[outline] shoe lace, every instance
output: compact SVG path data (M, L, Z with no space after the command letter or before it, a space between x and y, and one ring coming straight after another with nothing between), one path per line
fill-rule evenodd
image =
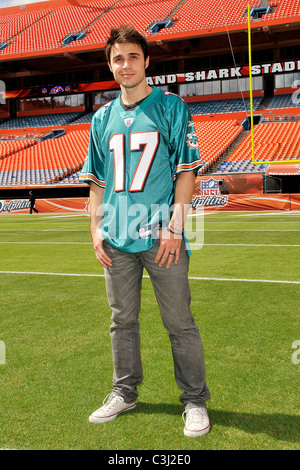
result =
M195 407L193 408L189 408L183 412L182 417L183 420L185 424L189 425L191 423L195 421L200 421L202 425L205 419L205 415L204 408L200 407Z
M110 392L104 399L103 402L103 406L105 406L107 410L108 410L114 407L116 403L121 403L124 401L122 397L114 392Z

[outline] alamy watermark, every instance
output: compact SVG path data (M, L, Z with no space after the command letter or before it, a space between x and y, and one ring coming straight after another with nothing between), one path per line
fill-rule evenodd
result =
M6 86L4 81L0 80L0 105L5 104L6 104Z
M298 106L300 106L300 80L294 80L292 87L293 88L297 88L295 92L292 93L292 101L293 105Z
M296 365L298 365L300 362L300 340L295 340L292 344L292 348L297 350L292 354L292 363Z
M149 238L155 239L159 237L158 230L169 227L172 230L164 230L164 238L182 238L181 231L184 225L185 235L190 243L194 244L196 249L201 249L204 243L204 224L203 209L198 211L196 217L187 217L188 213L191 209L191 205L186 203L183 207L175 204L170 207L167 203L163 204L152 204L149 206L141 203L131 204L126 196L121 196L118 200L118 205L107 204L103 204L98 207L97 216L101 219L97 228L101 231L104 238L124 240L128 239L135 240ZM172 226L169 226L172 217Z

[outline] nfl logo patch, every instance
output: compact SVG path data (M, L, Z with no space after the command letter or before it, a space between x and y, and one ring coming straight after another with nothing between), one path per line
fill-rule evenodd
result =
M128 118L126 118L125 117L124 122L127 127L130 127L132 124L134 120L134 118L132 117Z
M212 177L207 181L201 181L201 194L204 195L217 195L218 193L219 182L213 178Z

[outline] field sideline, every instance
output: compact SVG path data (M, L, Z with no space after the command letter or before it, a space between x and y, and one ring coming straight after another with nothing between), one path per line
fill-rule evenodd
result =
M197 439L190 439L183 436L182 406L178 399L181 392L175 383L169 338L163 327L150 281L146 272L143 283L142 306L140 317L144 376L136 409L109 423L97 426L88 422L88 415L98 407L111 389L112 364L109 333L110 313L106 298L102 267L95 260L88 229L90 217L63 215L0 215L1 291L0 295L1 307L0 341L5 345L5 354L0 352L1 423L0 448L16 449L167 450L295 450L300 448L299 381L300 364L292 344L299 339L300 239L300 212L225 212L207 214L204 218L188 217L188 229L195 234L189 272L192 295L192 309L202 337L205 353L207 381L212 395L208 405L212 428L209 434Z

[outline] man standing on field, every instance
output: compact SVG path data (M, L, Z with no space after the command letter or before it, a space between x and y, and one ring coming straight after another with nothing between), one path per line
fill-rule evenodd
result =
M101 407L90 415L89 420L94 423L104 423L117 417L120 413L135 408L138 394L137 389L143 378L140 348L139 316L143 267L149 273L165 327L169 333L173 356L176 382L183 391L180 399L185 408L183 415L185 419L184 434L188 436L199 436L209 432L210 425L205 402L210 396L205 381L204 357L200 335L190 310L190 292L188 280L189 251L184 233L184 223L193 193L195 174L200 165L199 151L195 142L195 131L192 119L187 107L180 97L149 86L146 81L145 70L149 64L148 44L143 36L130 26L123 26L117 29L112 29L106 45L106 54L109 67L121 89L121 96L99 109L92 120L88 155L81 173L81 181L90 183L90 206L91 220L90 229L96 257L104 268L107 294L112 313L111 335L113 359L113 390Z

